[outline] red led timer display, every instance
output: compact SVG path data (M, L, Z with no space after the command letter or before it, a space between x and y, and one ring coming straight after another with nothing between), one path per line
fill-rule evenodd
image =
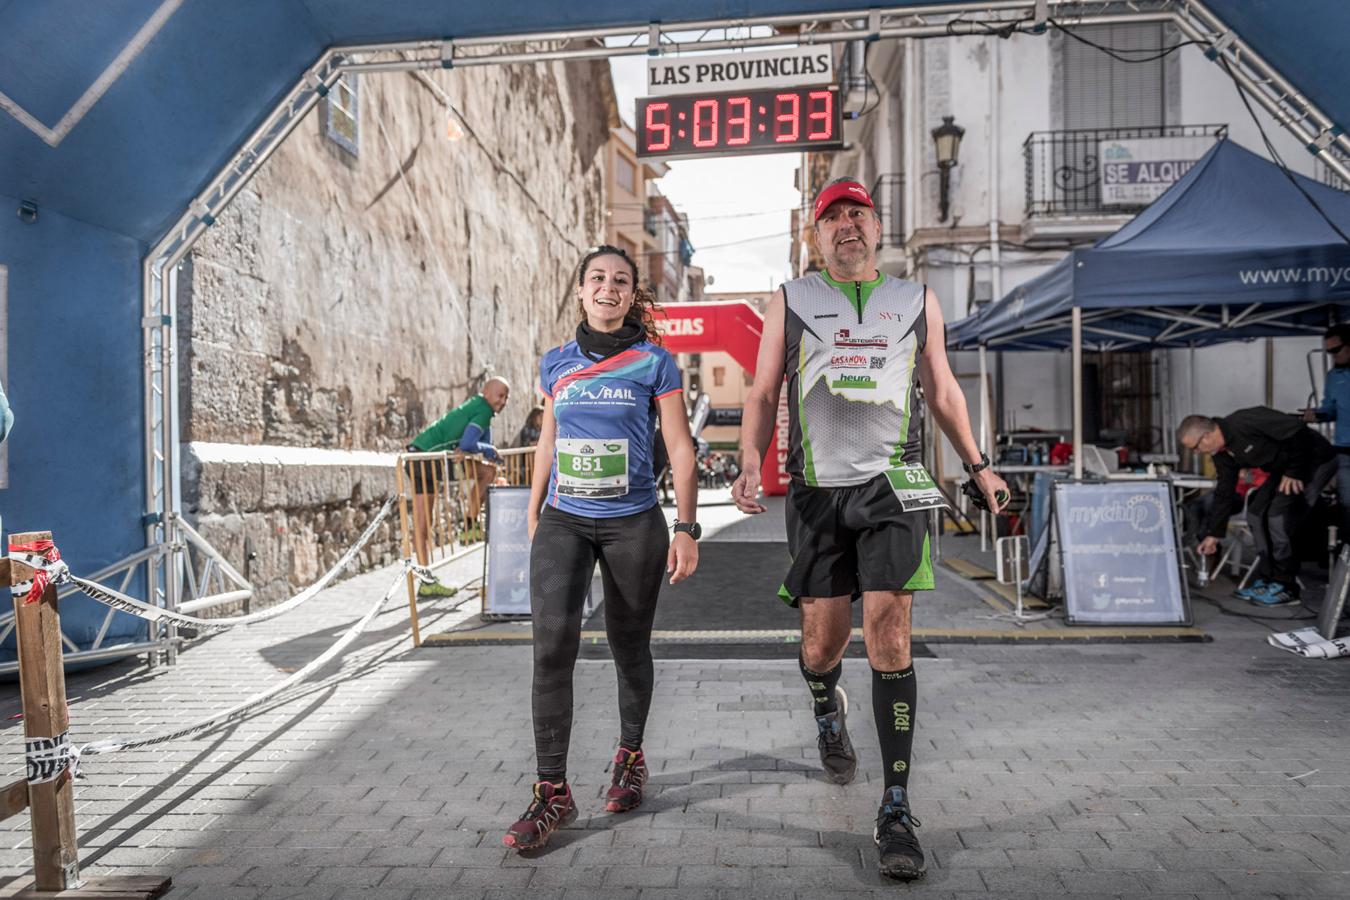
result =
M842 144L841 119L836 87L804 87L755 90L735 93L677 95L637 99L638 154L645 157L778 152L808 149L838 149Z

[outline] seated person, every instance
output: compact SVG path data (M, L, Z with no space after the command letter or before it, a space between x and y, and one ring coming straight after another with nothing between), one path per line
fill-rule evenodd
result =
M512 446L518 448L534 447L537 443L541 433L544 409L542 406L535 406L529 413Z

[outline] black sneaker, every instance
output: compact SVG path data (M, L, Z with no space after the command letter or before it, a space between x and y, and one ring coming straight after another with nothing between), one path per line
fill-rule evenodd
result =
M874 838L879 851L879 869L881 874L888 877L903 880L917 879L926 873L925 857L914 830L921 824L910 812L907 794L904 788L892 785L887 790L878 812L874 834Z
M846 726L847 698L843 688L836 686L835 691L837 707L834 712L815 717L818 727L818 747L822 764L829 779L836 784L847 784L854 779L857 767L857 756L849 737Z

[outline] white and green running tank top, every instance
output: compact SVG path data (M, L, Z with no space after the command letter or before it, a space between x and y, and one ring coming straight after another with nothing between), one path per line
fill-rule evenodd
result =
M785 283L785 366L788 385L790 436L787 472L796 480L812 486L837 487L862 484L889 469L920 461L919 430L911 415L915 407L916 363L926 341L925 286L885 275L873 281L838 283L819 271Z

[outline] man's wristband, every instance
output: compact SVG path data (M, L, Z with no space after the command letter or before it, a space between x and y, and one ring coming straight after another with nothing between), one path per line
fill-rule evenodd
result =
M980 455L980 461L974 464L962 463L964 471L970 475L974 475L990 467L991 463L986 453L982 451Z

